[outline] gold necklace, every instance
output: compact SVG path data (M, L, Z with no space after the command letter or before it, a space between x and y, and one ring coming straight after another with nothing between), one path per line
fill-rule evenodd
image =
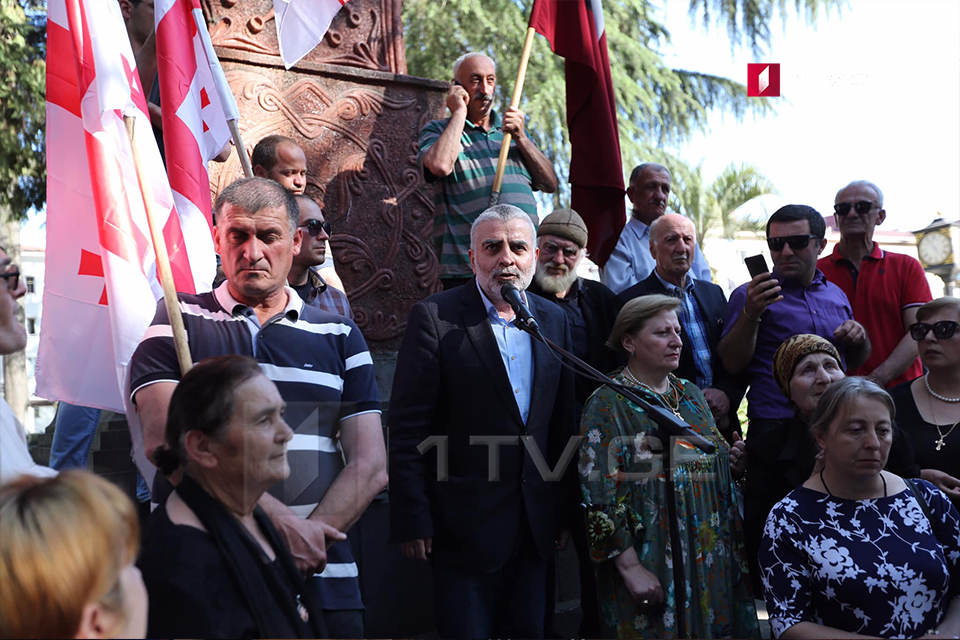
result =
M946 445L945 440L960 423L960 421L955 422L947 431L946 433L943 433L939 426L938 421L933 408L932 398L929 402L930 411L934 421L934 425L940 438L936 442L935 450L939 451Z
M672 391L672 399L667 399L666 392L662 393L657 391L649 385L641 381L635 376L627 365L623 370L624 376L630 381L638 385L653 394L658 401L678 418L682 418L679 411L679 407L681 396L679 388L668 373L668 391Z

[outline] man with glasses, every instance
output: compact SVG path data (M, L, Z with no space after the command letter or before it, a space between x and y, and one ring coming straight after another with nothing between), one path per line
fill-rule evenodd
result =
M835 199L835 221L842 237L830 255L820 259L817 265L828 280L841 288L851 303L854 317L866 328L873 347L870 356L863 365L848 372L852 375L867 376L889 388L922 375L922 368L918 355L917 343L908 334L909 327L915 322L918 308L933 298L922 267L914 257L883 251L873 239L876 228L886 217L881 190L871 182L860 180L852 182L838 192Z
M609 373L622 363L620 356L605 345L622 304L614 294L603 283L578 277L577 270L587 252L588 232L586 225L577 212L571 209L559 209L545 217L537 230L539 253L533 281L527 290L557 304L567 317L571 332L571 352L602 372ZM597 601L594 568L589 555L585 525L572 526L572 537L579 561L581 617L578 637L600 637L599 605ZM601 383L577 375L575 383L578 420L586 401ZM546 632L551 633L553 608L548 600ZM574 506L581 502L578 492L574 497ZM552 596L553 587L549 587L547 596Z
M622 363L618 355L605 344L622 304L614 293L600 282L579 278L577 269L585 256L588 233L586 225L577 212L571 209L561 209L549 214L541 223L538 230L539 257L533 281L527 290L558 304L567 316L571 328L573 353L604 373L608 373ZM577 402L582 406L599 384L579 377L577 383Z
M870 344L864 327L853 319L853 312L847 297L839 287L828 281L817 267L817 258L826 246L824 219L815 209L804 205L787 205L777 210L767 222L767 243L774 266L773 273L761 273L731 293L724 321L724 331L718 349L724 365L732 373L746 372L750 387L747 395L750 438L766 429L785 424L794 414L789 401L774 382L772 362L775 351L787 338L797 334L816 334L832 342L845 360L846 369L854 369L862 365L870 354Z
M19 268L13 264L4 250L0 248L0 356L11 354L22 350L26 347L27 337L26 330L17 318L18 306L17 300L26 293L26 287L21 278ZM4 399L0 396L0 484L16 477L23 473L40 476L54 475L55 471L34 463L28 448L24 429L11 408Z
M298 195L294 197L300 209L299 227L302 231L302 241L299 253L293 257L293 262L287 278L289 284L308 305L343 316L352 317L352 313L347 296L341 291L327 284L315 267L323 264L326 257L326 244L330 234L330 224L324 220L323 214L318 204L306 195Z

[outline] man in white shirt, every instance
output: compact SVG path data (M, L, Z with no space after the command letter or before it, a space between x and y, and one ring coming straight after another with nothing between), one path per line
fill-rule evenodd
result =
M622 231L616 247L602 270L601 281L616 294L649 277L657 265L650 252L650 239L649 226L666 212L667 201L671 187L671 177L667 167L654 163L642 163L631 172L627 194L633 205L633 213ZM690 274L693 278L710 282L713 276L700 249L697 244Z
M55 475L56 471L36 464L31 458L27 444L24 429L5 400L0 397L0 485L24 473L41 476ZM0 248L0 355L8 355L24 349L27 341L26 331L17 318L17 299L26 293L26 285L20 278L19 266L14 265L4 250Z

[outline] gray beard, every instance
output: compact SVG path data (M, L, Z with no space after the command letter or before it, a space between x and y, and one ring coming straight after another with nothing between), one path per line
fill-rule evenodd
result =
M490 301L494 303L503 301L500 291L501 285L497 282L495 272L490 273L479 273L475 274L480 287L487 296ZM535 264L529 273L524 273L518 269L516 270L519 275L515 285L518 290L523 291L527 289L533 279Z
M567 292L576 280L578 276L575 270L570 270L567 274L560 276L552 276L538 269L534 276L534 280L541 289L546 292L554 295Z

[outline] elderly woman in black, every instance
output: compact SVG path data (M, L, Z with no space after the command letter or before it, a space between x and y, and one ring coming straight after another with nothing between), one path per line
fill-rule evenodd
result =
M960 298L943 297L923 305L917 312L917 322L910 327L911 336L917 341L920 358L927 373L890 391L897 408L898 422L911 438L922 477L936 485L956 503L960 503L960 428L960 355Z
M202 361L183 377L172 396L166 431L166 446L157 449L156 461L166 475L182 469L182 479L164 504L151 516L139 564L150 596L148 637L241 638L264 637L299 638L325 637L321 613L307 608L303 582L285 543L257 503L266 490L290 474L285 447L294 434L283 418L284 404L274 384L264 376L255 360L239 356L222 356Z

